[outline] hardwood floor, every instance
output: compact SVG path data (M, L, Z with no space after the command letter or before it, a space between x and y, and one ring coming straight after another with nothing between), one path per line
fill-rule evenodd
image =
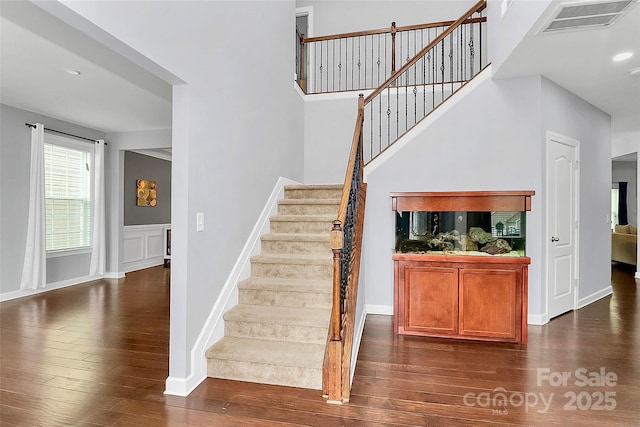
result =
M7 302L0 303L0 424L30 426L277 426L281 425L352 426L415 425L419 426L536 425L589 426L640 425L640 298L632 271L616 265L612 269L613 295L572 313L565 314L543 326L530 326L528 345L459 341L393 335L391 316L368 316L361 344L350 404L339 406L325 404L318 391L207 379L187 399L162 395L168 370L169 269L158 267L127 274L126 280L102 280ZM561 383L563 371L569 373L565 384ZM592 382L579 386L586 375Z

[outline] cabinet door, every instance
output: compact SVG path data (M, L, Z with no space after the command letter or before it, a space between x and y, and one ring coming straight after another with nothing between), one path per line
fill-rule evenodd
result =
M518 340L520 336L520 318L521 314L518 308L518 286L520 279L519 271L503 269L460 269L460 335L484 337L504 338Z
M457 334L458 314L458 268L420 267L406 267L404 271L404 331L438 334Z

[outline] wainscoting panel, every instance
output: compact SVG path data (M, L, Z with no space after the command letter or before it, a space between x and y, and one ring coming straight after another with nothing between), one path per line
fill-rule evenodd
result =
M170 224L152 224L150 225L136 225L123 227L123 269L125 273L158 265L164 264L164 231L166 227L170 227Z

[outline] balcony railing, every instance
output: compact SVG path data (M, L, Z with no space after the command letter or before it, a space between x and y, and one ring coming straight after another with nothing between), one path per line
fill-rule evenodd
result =
M398 27L394 21L389 28L317 37L306 37L298 32L299 48L296 54L296 74L298 83L305 93L312 94L359 90L371 90L378 87L400 68L447 29L454 21L438 22ZM470 19L465 25L479 24L480 20Z

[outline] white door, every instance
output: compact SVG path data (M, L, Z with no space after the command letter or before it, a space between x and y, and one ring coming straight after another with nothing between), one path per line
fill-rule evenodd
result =
M549 132L547 136L547 199L548 219L547 224L548 282L547 292L549 319L576 308L577 285L577 244L579 193L579 142L569 138Z

